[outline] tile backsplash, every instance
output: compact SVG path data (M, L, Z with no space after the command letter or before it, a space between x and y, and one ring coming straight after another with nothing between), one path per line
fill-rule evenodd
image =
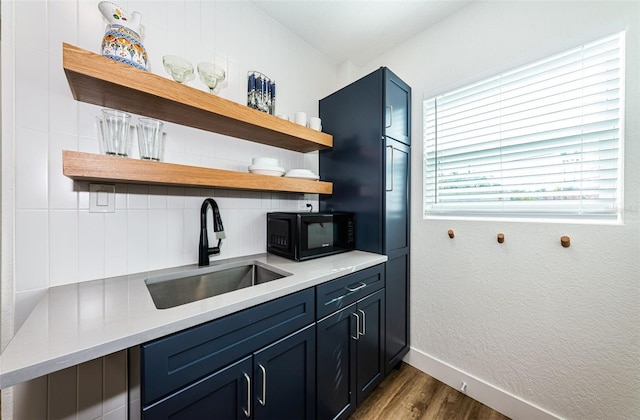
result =
M94 1L33 1L14 3L15 51L14 139L15 185L15 323L18 327L31 308L33 292L53 286L196 262L200 206L204 197L213 197L219 204L227 235L219 258L265 252L264 214L270 210L296 210L302 195L294 194L119 184L116 188L116 212L103 214L89 212L88 183L73 181L62 175L61 153L64 149L99 153L96 118L102 107L74 101L62 67L61 46L64 41L97 53L105 25ZM318 99L331 92L336 80L336 66L247 2L177 1L173 2L127 1L118 4L129 11L138 10L142 15L144 40L153 73L169 78L161 64L162 54L178 54L193 61L215 61L226 68L228 77L218 95L240 103L246 103L246 71L258 69L271 75L278 83L278 113L291 114L299 109L316 116ZM245 172L255 156L276 156L285 168L307 168L317 171L317 154L301 154L166 122L164 161ZM197 76L188 86L206 91ZM132 157L138 156L134 135Z
M220 258L266 252L265 213L278 210L297 210L302 199L318 199L311 195L196 188L116 184L115 213L89 213L89 183L73 181L62 175L62 149L99 153L96 119L102 107L74 101L62 67L62 42L67 42L98 54L106 23L97 8L98 1L33 0L3 3L2 70L5 84L14 89L3 89L3 171L13 173L13 178L3 176L2 187L13 206L14 224L1 229L5 239L13 242L13 279L3 279L3 302L13 302L13 325L17 330L47 288L130 273L196 263L200 207L204 197L213 197L219 204L227 238L223 243ZM226 69L227 79L217 93L222 97L245 105L247 72L254 69L270 75L278 84L277 113L291 115L298 110L317 116L319 99L334 91L337 84L337 66L247 1L116 1L124 10L141 12L144 30L143 42L149 55L151 72L170 79L162 65L163 54L181 55L196 64L201 61L214 61ZM164 161L245 172L255 156L277 157L284 168L305 168L317 171L318 155L293 152L166 122ZM78 418L125 418L121 399L112 400L107 394L120 395L127 387L119 382L111 387L105 378L101 392L83 386L83 378L92 367L90 363L15 387L17 409L40 410L42 400L60 401L57 384L63 384L78 397L72 402L66 401L46 407L50 415L77 412ZM100 376L113 369L111 356L93 362ZM188 86L207 91L197 76ZM134 135L132 158L138 157ZM23 397L32 404L20 406ZM7 151L13 152L13 160L7 158Z

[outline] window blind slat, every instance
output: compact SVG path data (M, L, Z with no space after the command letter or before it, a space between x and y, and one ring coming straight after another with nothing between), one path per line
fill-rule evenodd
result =
M529 65L424 101L424 214L482 214L534 217L557 216L588 217L616 219L619 215L621 166L620 147L620 99L622 95L621 69L624 34L620 33Z

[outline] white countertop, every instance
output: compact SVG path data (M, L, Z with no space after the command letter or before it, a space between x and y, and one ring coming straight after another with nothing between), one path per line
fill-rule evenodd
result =
M265 254L243 257L267 264L292 274L291 276L168 309L157 310L143 280L148 278L188 270L199 270L196 265L136 274L50 288L29 316L0 356L0 388L4 388L137 345L229 314L385 262L387 256L359 251L353 251L303 262L296 262L272 255ZM215 265L219 261L212 261L211 266Z

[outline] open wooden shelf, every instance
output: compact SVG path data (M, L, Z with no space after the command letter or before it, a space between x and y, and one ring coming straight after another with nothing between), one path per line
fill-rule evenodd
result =
M129 66L63 42L63 66L75 100L121 110L158 119L268 145L300 152L309 152L331 147L334 139L331 135L313 130L188 86L183 85L169 79Z
M210 187L242 190L275 191L305 193L332 194L333 184L329 182L270 176L168 163L150 161L63 150L63 174L73 180L125 183L167 185L193 187Z

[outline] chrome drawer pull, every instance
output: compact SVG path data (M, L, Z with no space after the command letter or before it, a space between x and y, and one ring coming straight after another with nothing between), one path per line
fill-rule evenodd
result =
M359 335L363 335L362 336L366 335L366 315L364 311L363 310L359 310L357 311L361 313L363 322L362 323L362 329L361 333L359 330Z
M356 337L352 336L350 337L356 340L359 340L360 330L360 319L358 315L355 313L350 314L356 317Z
M243 372L245 378L247 382L247 396L248 394L247 401L247 409L243 409L244 413L247 418L251 418L251 380L249 376L245 373Z
M344 288L350 292L354 292L362 289L366 287L367 285L366 283L362 282L360 282L358 287L352 288L349 286L347 286Z
M266 404L266 371L265 367L261 364L258 364L258 367L261 369L262 373L262 399L258 398L259 403L263 406L267 405Z

